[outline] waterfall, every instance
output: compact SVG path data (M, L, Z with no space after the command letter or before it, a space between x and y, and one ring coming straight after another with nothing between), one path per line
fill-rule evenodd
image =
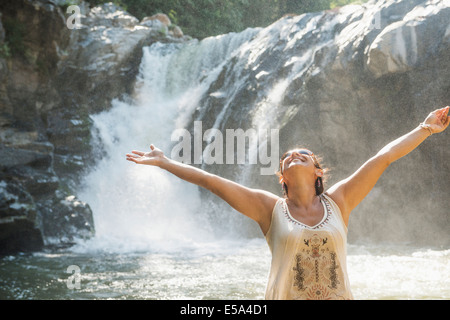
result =
M311 64L316 50L308 48L295 49L291 33L309 34L315 30L319 15L310 20L304 15L288 20L281 20L266 28L251 28L239 33L233 33L180 44L158 42L143 48L143 55L133 95L125 99L112 101L110 110L91 116L94 124L93 134L99 159L95 167L86 176L79 192L80 198L90 204L94 214L96 237L89 243L90 247L110 248L114 250L136 250L176 248L229 235L233 238L242 235L251 237L260 235L259 229L246 218L233 212L226 204L213 198L203 197L198 187L185 182L158 168L134 165L125 160L125 154L133 150L149 150L150 144L154 144L170 157L173 146L172 133L180 128L192 130L194 120L202 121L204 133L202 147L209 143L205 133L210 129L222 130L224 137L227 129L256 130L256 139L250 139L245 146L246 163L223 164L208 166L208 154L203 154L202 168L234 180L247 186L276 184L276 179L268 174L275 173L279 157L278 132L293 106L284 107L282 103L286 91L293 81L302 76ZM280 38L288 51L295 50L296 55L278 60ZM258 166L249 166L248 159L260 155ZM241 99L249 92L256 92L254 99ZM324 37L317 48L328 45L329 39ZM248 87L260 85L259 91ZM265 161L262 170L261 159Z
M133 150L149 150L149 145L153 144L161 149L170 157L171 149L171 134L176 128L187 127L201 98L220 72L221 66L231 58L238 48L248 41L259 30L249 29L242 33L208 38L201 41L194 40L183 44L170 44L156 43L143 49L143 56L133 96L113 101L110 110L91 116L93 121L94 151L98 159L95 166L85 177L80 189L79 197L91 205L93 211L96 236L87 243L79 244L84 248L120 251L151 250L168 250L210 240L214 235L214 231L203 213L198 187L181 180L159 168L147 166L138 166L125 160L125 154Z
M255 166L236 163L210 164L206 147L212 140L205 134L219 131L224 138L227 129L279 129L279 153L301 144L324 158L324 165L332 170L327 187L347 177L386 144L417 125L429 111L429 100L444 101L445 71L436 80L431 75L423 80L420 68L412 65L401 66L398 70L411 70L406 73L389 73L385 68L383 48L376 44L397 37L396 29L386 35L387 26L400 27L401 17L398 12L412 10L417 4L406 2L387 8L379 8L375 2L366 6L350 6L338 11L329 11L284 18L265 28L258 28L179 44L157 43L145 48L134 92L130 97L113 101L110 110L92 116L98 153L97 165L86 175L77 195L93 209L96 234L94 242L110 247L158 248L211 240L233 231L252 236L261 235L258 229L249 230L248 218L232 213L228 205L198 188L157 168L133 165L125 160L125 154L134 149L147 151L152 143L171 157L174 145L173 134L178 129L196 134L196 123L201 122L203 136L190 142L201 144L202 162L193 162L204 169L246 185L281 194L276 177L260 174L261 161ZM411 171L430 165L420 149L400 161L395 173L388 171L352 215L349 240L400 241L430 241L430 233L437 243L448 242L446 224L447 210L426 199L445 195L446 180L425 176L421 184ZM247 156L251 157L275 148L265 148L263 135L246 144ZM415 35L404 39L406 48L428 38L421 28L411 31L411 25L400 33ZM394 109L411 116L400 122L392 120ZM440 73L441 50L434 53L438 60L429 60ZM434 160L445 166L445 156L433 154ZM436 88L432 99L426 98L430 87ZM439 17L430 16L432 23L441 21ZM445 48L442 38L435 48ZM418 232L429 226L433 232ZM280 157L273 152L272 164ZM422 214L430 211L433 217ZM194 145L193 158L197 159ZM437 210L427 210L430 205Z

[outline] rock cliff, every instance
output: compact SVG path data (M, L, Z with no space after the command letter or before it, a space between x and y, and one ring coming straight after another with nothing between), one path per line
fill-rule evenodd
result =
M76 7L72 10L63 1L11 0L0 3L0 210L0 254L40 249L45 245L65 245L73 243L74 238L89 238L95 233L91 209L89 205L79 200L74 192L80 176L89 163L91 155L91 123L89 115L108 108L112 99L129 92L133 86L142 54L142 47L156 41L167 41L178 42L187 40L180 29L170 28L170 20L162 20L165 16L149 17L140 22L134 17L111 3L92 8L82 1L75 1Z
M255 128L262 123L272 128L280 128L280 153L298 145L306 147L323 156L325 165L331 169L328 186L347 177L385 145L416 127L433 109L450 105L450 53L450 1L399 1L368 1L363 5L350 5L338 9L283 18L261 31L231 59L226 63L193 115L193 119L203 121L203 128ZM417 242L448 246L449 209L442 203L450 189L449 130L438 136L432 136L414 152L390 166L370 194L351 214L349 240ZM251 166L235 172L222 166L213 166L207 169L235 179L245 176L252 186L265 186L278 193L280 188L273 176L260 176L258 166L250 174Z

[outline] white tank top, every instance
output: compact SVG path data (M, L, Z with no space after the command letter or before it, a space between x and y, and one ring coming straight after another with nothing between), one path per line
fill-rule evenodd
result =
M286 199L279 199L273 209L271 224L265 236L272 254L272 262L265 297L267 299L287 300L300 299L353 299L347 273L346 259L347 229L344 223L339 207L329 196L322 194L320 199L324 209L324 217L317 225L310 227L298 221L292 217L286 203Z

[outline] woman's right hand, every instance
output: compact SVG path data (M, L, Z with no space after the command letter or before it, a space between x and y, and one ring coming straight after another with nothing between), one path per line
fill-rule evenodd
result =
M135 150L134 149L130 155L130 153L126 154L126 160L131 161L137 164L160 166L165 159L166 161L166 159L163 152L152 144L150 147L151 151L149 152L144 152Z

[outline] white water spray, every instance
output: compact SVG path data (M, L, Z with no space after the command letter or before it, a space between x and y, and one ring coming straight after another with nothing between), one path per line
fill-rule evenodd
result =
M90 205L93 211L96 236L89 241L80 243L77 248L83 250L105 250L122 252L148 250L168 250L194 246L198 242L207 242L212 239L214 233L202 211L198 187L181 180L158 168L147 166L138 166L125 160L125 154L134 149L146 151L152 143L160 148L170 157L171 134L176 128L185 127L189 124L192 113L198 105L199 100L219 74L223 63L232 56L233 52L255 34L254 29L246 32L206 39L200 42L195 41L185 44L168 44L156 43L149 47L144 48L143 56L132 102L113 100L111 109L93 116L95 141L98 147L94 150L100 158L95 167L85 178L78 196Z

